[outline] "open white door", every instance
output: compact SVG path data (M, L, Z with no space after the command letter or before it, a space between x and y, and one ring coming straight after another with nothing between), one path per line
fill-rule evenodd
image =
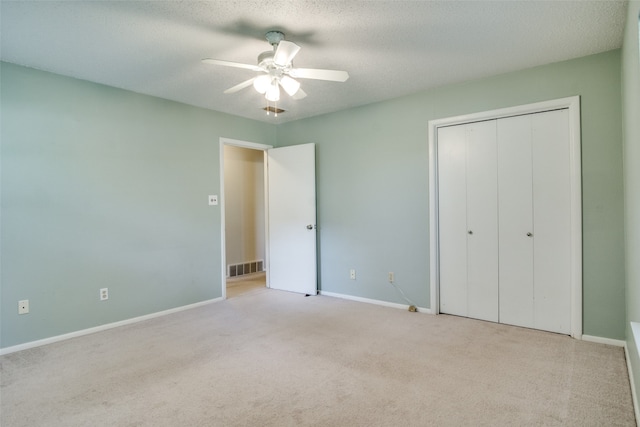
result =
M269 287L276 289L312 295L317 295L316 238L316 203L315 180L315 144L304 144L267 150L268 196L268 263Z

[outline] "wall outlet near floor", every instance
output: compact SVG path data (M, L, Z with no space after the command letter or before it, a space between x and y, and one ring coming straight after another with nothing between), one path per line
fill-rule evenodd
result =
M355 269L351 269L350 272L350 278L351 280L355 280L356 278L356 271Z
M109 296L108 295L108 288L101 288L100 291L100 299L101 301L106 300L108 300Z
M29 300L22 300L18 301L18 314L28 314L29 312Z
M389 272L388 275L388 279L389 283L393 283L394 281L394 274L393 272Z

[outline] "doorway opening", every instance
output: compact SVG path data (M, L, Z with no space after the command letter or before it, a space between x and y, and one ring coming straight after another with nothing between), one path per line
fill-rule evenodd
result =
M267 268L266 193L266 181L265 152L270 146L242 141L220 138L220 160L222 203L221 209L222 231L222 298L231 298L250 293L259 292L268 288L267 275Z

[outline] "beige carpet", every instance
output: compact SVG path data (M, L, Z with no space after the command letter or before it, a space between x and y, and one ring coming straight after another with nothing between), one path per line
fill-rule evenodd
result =
M241 295L267 290L266 285L266 273L258 273L246 276L242 276L238 278L227 279L227 298L234 298Z
M635 426L623 349L579 341L564 336L450 316L433 316L328 297L307 297L267 289L185 312L1 357L1 426L6 427L31 426L524 426Z

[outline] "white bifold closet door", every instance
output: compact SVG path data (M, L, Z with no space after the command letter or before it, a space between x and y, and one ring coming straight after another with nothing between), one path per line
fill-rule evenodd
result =
M538 329L570 334L572 329L571 320L572 243L571 198L572 191L570 166L571 161L569 113L567 109L532 115L532 139L534 204L533 208L534 224L534 327Z
M533 217L532 150L530 124L532 119L527 115L499 120L497 125L498 137L498 155L501 160L498 167L499 211L499 255L500 259L499 276L499 295L500 321L506 324L533 327L533 305L534 301L533 288Z
M570 175L568 110L559 110L438 128L438 197L440 280L440 312L569 334L571 330L570 259Z
M568 110L564 109L498 120L499 236L500 257L499 270L500 322L567 334L571 333L571 295L570 291L571 271L571 197Z
M488 121L442 128L438 132L438 151L440 226L440 280L447 285L440 288L440 304L442 312L498 322L498 247L496 121Z

